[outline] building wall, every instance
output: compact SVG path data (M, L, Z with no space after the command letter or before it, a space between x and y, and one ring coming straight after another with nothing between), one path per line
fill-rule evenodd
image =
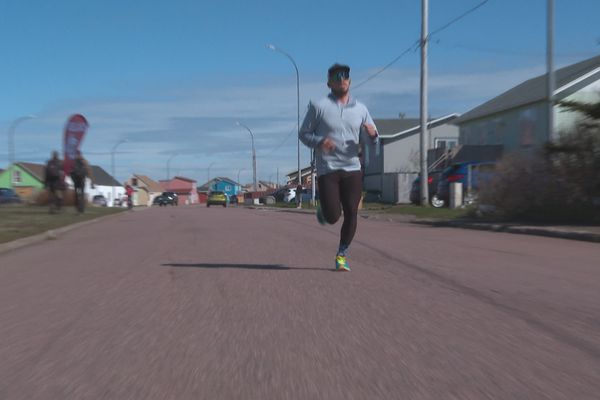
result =
M375 151L370 152L369 163L365 169L365 176L363 182L363 189L368 192L379 192L383 201L396 203L402 201L406 188L404 183L398 183L397 179L386 175L391 174L411 174L420 170L420 134L413 135L397 139L383 139L379 158L375 158ZM439 139L459 139L459 128L454 125L446 124L431 129L429 137L429 147L433 148Z
M44 184L17 165L14 165L9 167L4 171L0 174L0 187L10 187L10 180L13 168L20 173L21 181L13 184L13 187L16 188L20 186L27 187L35 188L40 190L44 188Z
M229 196L236 194L236 185L232 183L223 181L220 181L213 185L211 185L215 188L212 190L218 191L222 191L226 193Z
M151 204L150 194L147 190L146 188L138 187L139 188L134 188L133 204L136 206L142 205L147 206Z
M473 145L492 144L503 144L506 152L540 146L548 141L547 118L547 104L542 101L472 121L468 121L460 125L460 143ZM556 133L565 132L573 128L582 117L579 113L566 111L559 105L554 107L554 127ZM600 101L600 81L597 81L564 98L570 100L584 102L595 102Z
M107 186L95 185L95 189L91 189L88 181L85 188L87 198L90 202L94 195L103 195L107 200L107 204L109 207L113 206L113 186ZM115 198L122 198L126 196L124 187L120 186L114 186Z
M501 144L507 152L520 149L538 146L548 141L547 120L547 108L545 102L538 102L475 120L466 122L460 125L460 144L471 145L492 145Z
M383 173L406 172L412 172L420 170L420 134L415 134L399 140L384 140L383 152ZM458 140L459 136L459 130L457 126L446 124L434 128L429 131L429 148L434 148L437 140L445 138Z
M569 132L575 128L578 122L583 120L583 115L577 112L567 111L562 107L558 105L556 115L556 131L559 133ZM595 103L600 102L600 81L597 81L566 97L565 100L570 101L575 101L587 103Z

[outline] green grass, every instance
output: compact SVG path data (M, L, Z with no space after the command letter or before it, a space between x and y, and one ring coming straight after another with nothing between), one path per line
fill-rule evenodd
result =
M73 207L65 207L60 213L54 214L49 214L48 207L44 206L14 205L2 205L0 208L0 243L4 243L17 239L41 233L45 231L96 218L121 212L127 209L121 208L95 207L88 207L83 215L78 215Z
M365 203L363 209L363 210L371 213L392 214L411 215L417 218L428 219L453 219L466 218L470 216L471 210L467 208L463 209L450 209L445 207L441 208L424 207L413 205L395 205L376 203Z
M283 208L295 209L296 207L296 203L294 202L287 203L281 202L277 202L276 204L272 205L272 207ZM311 206L309 202L303 202L302 204L302 208L305 209L315 209L315 207Z
M471 217L471 209L450 209L446 207L436 209L432 207L422 207L414 205L395 205L380 203L364 203L361 211L370 213L385 214L397 214L415 216L416 218L431 219L454 219ZM281 208L295 208L296 206L295 202L289 203L278 202L274 207ZM302 204L302 209L315 209L306 202Z

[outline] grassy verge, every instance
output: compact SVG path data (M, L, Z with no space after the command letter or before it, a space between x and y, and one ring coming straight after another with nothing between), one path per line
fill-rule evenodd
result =
M363 209L363 210L371 213L392 214L397 214L411 216L424 219L456 219L469 217L472 212L469 208L461 209L450 209L445 207L441 208L424 207L413 205L407 205L403 204L399 205L394 205L375 203L365 203Z
M77 215L73 207L67 207L63 209L61 213L53 214L49 214L47 207L20 205L4 205L0 207L0 243L4 243L17 239L33 235L68 225L124 211L125 208L88 207L83 215Z
M451 209L444 207L445 208L422 207L414 205L407 205L403 204L399 205L395 205L379 203L364 203L361 211L370 213L385 214L397 214L411 216L418 218L429 219L451 219L466 218L471 216L471 209ZM295 203L287 203L279 202L273 207L282 208L294 208L296 207ZM302 209L315 209L307 203L302 203Z

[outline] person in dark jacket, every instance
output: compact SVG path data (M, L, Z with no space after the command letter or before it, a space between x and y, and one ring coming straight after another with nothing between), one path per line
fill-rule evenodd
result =
M70 174L73 182L75 193L75 206L78 212L79 213L83 213L85 208L85 188L86 178L90 177L91 183L91 188L94 188L93 176L87 160L82 156L81 151L77 151L76 157Z
M45 168L44 187L48 190L49 196L49 212L54 213L60 211L62 206L64 185L64 177L63 164L59 157L59 153L53 150L51 159L47 161Z
M301 208L302 206L302 196L303 188L301 184L299 183L296 188L295 201L296 199L296 206L297 208Z

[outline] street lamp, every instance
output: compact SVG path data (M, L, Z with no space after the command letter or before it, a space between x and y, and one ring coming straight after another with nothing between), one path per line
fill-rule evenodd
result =
M240 181L240 175L241 171L245 171L245 169L241 168L243 169L239 169L237 175L237 182L239 185ZM241 188L241 183L240 186Z
M298 173L298 184L301 184L301 178L300 155L300 140L299 136L300 130L300 106L299 83L299 74L297 65L293 58L286 52L278 48L272 44L267 44L266 47L271 50L282 54L288 58L292 63L294 67L296 72L297 88L297 129L298 133L297 142L297 151Z
M37 117L34 115L23 116L15 119L9 127L8 132L8 138L9 160L9 168L11 168L9 176L9 187L11 188L13 187L14 165L14 157L15 153L14 142L14 133L17 125L24 121L35 118Z
M123 139L115 144L112 149L111 152L111 167L112 177L115 178L115 153L118 146L123 143L127 142L127 139ZM112 205L114 208L115 202L115 187L113 183L112 188Z
M175 153L174 153L168 158L167 163L167 185L169 185L170 175L170 163L173 158L179 154Z
M252 155L253 177L253 191L257 191L257 187L256 168L256 158L254 142L254 137L252 131L245 125L239 122L236 122L236 125L241 126L248 130L251 136L252 146Z

